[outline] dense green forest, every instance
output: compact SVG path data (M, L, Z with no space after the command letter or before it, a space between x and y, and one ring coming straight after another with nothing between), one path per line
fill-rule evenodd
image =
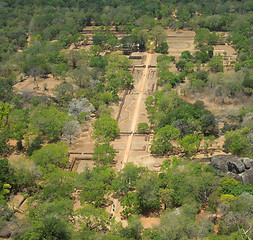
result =
M173 0L126 0L36 0L0 0L0 233L11 224L16 226L11 239L29 240L56 239L113 239L117 240L136 239L150 240L185 239L229 239L253 239L253 184L246 184L229 177L200 159L192 160L201 150L208 158L208 148L215 144L215 140L221 133L225 135L224 151L243 158L253 158L253 122L245 120L253 111L253 107L243 107L238 114L231 114L220 130L214 114L200 101L190 103L182 99L173 89L188 80L190 84L188 89L183 89L182 93L199 94L207 91L223 103L227 99L251 99L253 92L253 1L236 1L218 0L213 1ZM122 170L116 172L113 166L116 152L111 143L120 133L118 123L112 116L112 106L119 103L122 92L133 88L134 78L130 71L133 63L125 54L136 50L160 53L157 58L158 90L147 97L145 102L150 123L139 123L138 132L144 134L152 132L154 136L150 150L155 157L167 156L158 173L128 162ZM91 119L95 144L93 159L95 167L79 173L69 170L69 147ZM166 42L165 28L195 31L195 52L184 51L178 59L167 54L170 46ZM38 94L34 91L18 91L14 86L31 77L38 90L38 80L51 77L59 82L53 89L53 95L47 94L48 88L46 83L41 90L46 94ZM234 47L238 58L231 64L233 71L229 73L224 70L223 56L214 56L214 46L225 43ZM120 214L128 223L127 228L117 221L104 209L111 204L111 195L116 195L124 209ZM20 192L28 202L28 208L20 219L15 215L18 210L8 204L12 196ZM140 217L153 215L160 217L160 224L153 228L143 228ZM81 209L73 210L76 188L80 190ZM84 27L93 27L91 40L84 33ZM7 160L15 152L23 157L13 162ZM179 152L183 157L168 157ZM206 216L202 218L201 212L204 208ZM116 36L123 33L122 39ZM89 46L88 51L82 47ZM174 65L176 72L171 70Z

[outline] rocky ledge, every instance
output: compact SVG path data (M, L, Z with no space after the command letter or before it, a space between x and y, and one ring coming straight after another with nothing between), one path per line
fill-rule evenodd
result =
M217 155L211 158L211 166L212 166L217 169L227 173L227 177L229 177L233 178L238 181L239 181L244 184L246 184L244 183L253 184L253 159L237 157L232 155Z

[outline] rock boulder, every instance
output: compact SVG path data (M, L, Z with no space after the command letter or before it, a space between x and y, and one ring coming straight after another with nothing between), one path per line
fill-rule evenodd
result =
M253 159L247 158L242 158L242 160L244 164L246 169L248 169L253 168Z
M241 159L230 159L232 160L228 160L227 164L228 168L228 171L232 172L236 174L243 173L245 170L245 166L243 162L242 163Z
M253 159L247 158L241 158L236 156L230 155L217 155L211 158L211 166L222 171L227 173L227 176L233 178L238 181L242 182L243 184L247 183L249 184L253 184Z

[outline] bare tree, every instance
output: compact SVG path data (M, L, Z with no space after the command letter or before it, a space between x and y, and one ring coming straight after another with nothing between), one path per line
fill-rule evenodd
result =
M42 72L43 72L41 67L39 66L35 66L31 68L28 73L30 75L34 78L34 81L36 81L36 78L42 74Z
M85 112L83 113L89 114L96 109L90 104L89 100L83 98L79 100L74 100L69 104L69 108L68 113L78 119L80 113Z
M66 123L63 128L63 133L61 137L62 140L67 142L71 145L74 139L74 138L78 137L81 132L81 127L77 120L73 120Z

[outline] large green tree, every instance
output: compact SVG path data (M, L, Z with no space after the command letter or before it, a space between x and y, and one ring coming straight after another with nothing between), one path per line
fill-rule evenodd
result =
M203 138L203 134L189 134L191 135L187 135L181 139L179 141L180 146L182 147L186 155L186 156L190 157L197 154L198 148L199 150L200 143Z
M95 208L101 206L106 203L108 199L107 198L106 196L109 192L111 188L111 183L115 176L114 170L111 168L107 168L106 166L103 166L95 168L91 171L87 169L78 176L77 185L78 186L82 187L81 198L81 202L87 202L91 204L94 204Z
M46 239L44 240L57 239L68 240L72 239L72 234L71 227L66 221L62 220L61 220L56 216L47 216L40 220L36 220L34 221L22 231L15 236L15 240L39 239Z
M208 66L212 72L223 72L223 60L222 56L213 56L215 57L211 58L210 63L209 61Z
M10 79L0 78L0 101L5 102L6 102L11 100L14 94L13 93L13 89L12 84L13 86L13 81Z
M95 148L94 149L93 159L96 163L98 165L107 165L112 164L113 161L115 156L116 156L115 149L107 143L103 143L105 144L96 144Z
M37 165L41 167L44 173L45 172L46 173L54 171L57 167L62 168L64 168L69 160L68 155L68 147L66 143L62 142L58 142L58 143L49 144L41 148L40 150L34 151L31 157L35 163Z
M171 142L171 140L173 140L177 139L180 135L180 131L173 126L169 125L159 129L153 139L152 145L150 149L152 153L162 155L166 154L169 151L173 150L173 146Z
M136 187L136 184L140 177L147 169L146 169L142 167L138 167L132 163L130 162L124 166L124 167L117 175L115 179L113 180L112 185L113 188L115 192L121 194L125 195L126 194L132 189Z
M73 119L73 118L67 115L68 114L58 109L53 105L52 104L49 108L45 105L40 105L37 107L31 112L30 119L30 130L36 133L46 135L48 141L51 141L58 140L62 132L65 123Z
M46 200L49 201L53 201L57 199L63 199L61 198L71 199L71 195L74 191L74 189L76 178L76 173L74 172L69 172L61 170L57 170L45 176L45 181L41 182L43 188L38 194L35 199L37 199L42 202Z
M106 114L103 115L99 117L101 118L96 119L93 126L94 130L93 133L94 138L98 139L100 141L109 141L115 139L119 134L120 129L119 128L116 120L111 117L110 115Z
M94 206L87 204L86 205L76 211L77 221L78 224L81 229L86 229L98 231L107 231L110 224L109 214L105 209L101 208L95 208Z

